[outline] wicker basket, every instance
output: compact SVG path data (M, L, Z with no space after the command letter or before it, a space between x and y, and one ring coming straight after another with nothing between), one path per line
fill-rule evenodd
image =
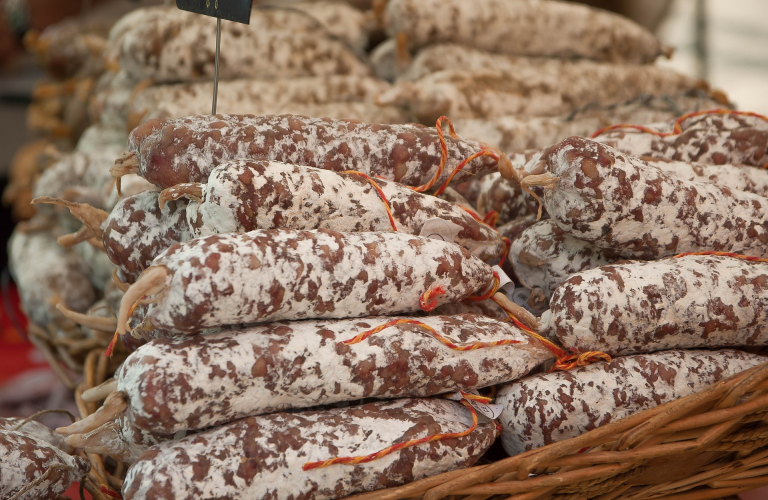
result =
M492 463L441 474L399 487L351 496L347 500L451 499L475 500L498 499L614 500L664 499L689 500L719 499L768 484L768 367L767 363L719 382L700 392L614 422L577 437ZM111 360L103 356L106 345L89 348L82 341L58 341L52 330L29 325L30 338L43 353L64 383L73 389L81 419L96 411L98 405L81 400L82 392L105 381L128 354L122 347ZM87 454L93 468L83 485L96 500L117 498L128 467L106 456ZM76 385L61 364L83 375L83 381Z
M81 419L95 412L98 408L97 404L84 402L81 397L83 392L102 383L113 375L119 365L126 359L128 353L119 342L113 357L108 358L103 355L109 342L109 337L86 337L76 325L50 324L44 327L30 322L27 329L28 338L43 355L54 372L65 386L74 391L76 404ZM94 500L108 500L120 497L119 493L128 466L112 459L94 454L87 454L81 451L79 455L91 461L91 470L82 484L82 488L88 490Z
M408 498L465 500L508 499L524 500L553 499L559 500L614 499L630 500L649 499L699 500L723 498L768 484L768 363L717 383L700 392L614 422L574 438L553 444L493 463L445 473L400 487L352 496L347 500L395 500Z

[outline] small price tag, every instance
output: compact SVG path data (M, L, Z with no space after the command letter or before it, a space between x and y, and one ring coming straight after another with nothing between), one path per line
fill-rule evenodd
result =
M493 266L492 268L498 275L500 279L499 289L506 295L510 298L515 290L515 285L514 283L499 266Z
M439 239L448 242L453 243L459 233L462 229L462 227L454 223L437 217L434 217L427 220L421 229L420 236L435 239Z
M208 16L245 24L249 24L253 0L176 0L176 5L179 9Z

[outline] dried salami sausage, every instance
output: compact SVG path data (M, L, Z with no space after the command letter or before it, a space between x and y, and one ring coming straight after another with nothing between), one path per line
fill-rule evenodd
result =
M185 182L205 182L211 170L220 164L235 159L264 159L337 171L354 170L413 186L424 186L438 173L441 157L441 138L436 130L413 124L399 125L366 124L349 120L307 118L295 115L268 116L232 115L205 115L163 121L151 120L133 130L129 139L130 153L118 161L112 173L117 177L134 170L161 189ZM447 181L456 167L473 155L487 152L487 148L480 143L446 136L447 156L445 167L434 185L439 186ZM495 169L507 157L494 153L482 156L468 163L452 180L459 183L474 174Z
M710 351L695 351L673 350L659 353L621 357L606 363L598 363L569 371L537 374L506 385L499 391L497 402L505 406L500 418L502 425L502 443L508 454L514 455L549 444L574 437L594 428L667 402L701 391L709 385L749 368L766 362L766 357L732 350Z
M118 333L123 334L132 309L139 299L147 305L143 319L154 327L181 333L194 333L210 327L287 319L326 318L346 318L404 313L433 308L444 303L460 301L474 293L481 294L493 288L494 278L492 268L453 243L397 233L341 233L326 231L300 231L271 229L239 234L215 235L172 246L158 256L124 295L118 319Z
M766 322L768 279L768 264L726 256L708 255L691 255L648 262L636 261L612 264L574 274L554 292L550 305L551 309L541 317L565 347L586 350L600 349L612 355L619 355L679 348L730 347L752 345L765 345L768 341L768 328Z
M448 440L438 440L406 448L370 462L353 465L336 464L325 468L302 470L307 463L338 457L367 455L401 442L434 434L466 431L472 424L469 411L459 403L442 399L404 399L390 402L378 402L357 407L295 413L280 413L243 419L209 431L159 445L149 450L129 471L122 490L125 499L173 498L177 500L189 500L223 495L233 499L250 499L297 500L301 498L332 499L358 492L374 490L406 483L434 474L472 465L495 439L496 431L494 422L483 421L468 435Z

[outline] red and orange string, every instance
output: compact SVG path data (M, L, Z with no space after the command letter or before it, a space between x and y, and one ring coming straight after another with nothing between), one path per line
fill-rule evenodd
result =
M369 183L376 191L383 202L391 225L394 231L398 232L391 210L390 204L386 196L381 188L377 182L371 177L365 173L353 170L348 170L340 173L345 174L356 175L361 177Z
M462 438L470 434L477 428L478 422L477 413L468 400L472 400L484 402L490 402L489 398L466 393L461 391L462 398L461 403L469 409L471 413L473 423L469 428L461 432L447 433L440 433L406 441L386 448L377 452L368 455L349 457L338 457L323 461L313 462L309 462L303 465L303 470L307 471L328 466L337 464L354 465L373 461L403 449L426 443L448 439L454 439Z
M429 289L422 293L419 299L419 305L422 310L428 312L433 310L437 307L438 303L439 296L445 295L447 292L445 288L441 285L439 285Z
M484 223L494 229L498 221L499 217L499 213L494 210L489 210L486 214L482 221Z
M443 121L447 122L451 137L458 140L459 138L455 131L453 124L446 116L440 116L436 122L436 130L440 141L441 157L437 170L434 175L426 184L412 188L414 191L423 192L430 190L437 182L444 172L448 157L447 143L445 139L442 123ZM481 151L475 153L464 160L454 168L446 181L439 187L435 193L437 195L441 194L448 187L454 176L460 172L465 166L475 159L484 156L489 156L498 161L499 157L497 153L492 150L484 147Z
M374 328L361 333L351 339L341 342L342 344L347 345L356 344L383 330L397 325L404 324L416 325L425 330L433 337L452 350L461 351L468 351L491 347L523 343L521 341L509 339L489 342L474 342L463 345L456 344L451 341L440 334L433 328L425 323L417 320L405 319L398 319L386 323Z
M661 137L666 137L676 135L682 133L682 122L693 117L711 114L750 116L758 118L763 120L768 121L768 117L754 112L739 111L720 108L718 109L693 112L680 116L675 122L672 131L668 132L661 132L645 126L630 124L618 124L605 127L592 134L590 137L594 138L608 131L617 129L626 128L634 129Z
M500 276L495 270L493 273L493 280L492 285L487 292L479 295L472 295L469 296L464 300L472 302L477 302L489 299L498 291L500 284Z

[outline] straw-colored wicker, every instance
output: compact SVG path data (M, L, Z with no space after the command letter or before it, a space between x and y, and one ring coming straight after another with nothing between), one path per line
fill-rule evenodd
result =
M74 391L76 403L81 419L95 412L99 407L94 403L85 403L80 396L84 391L102 383L114 374L117 368L125 359L128 353L120 344L111 358L103 356L111 337L94 332L94 336L88 337L75 325L51 323L45 327L30 322L27 331L29 339L44 356L54 372L65 386ZM109 500L118 496L128 466L110 458L80 452L80 456L88 459L91 463L91 470L82 485L95 500ZM79 383L74 381L83 378Z
M446 473L400 487L352 496L347 500L397 500L401 499L500 500L504 499L529 500L549 499L562 500L625 500L658 499L691 500L720 499L768 484L768 363L719 382L700 392L616 421L577 437L492 463Z

